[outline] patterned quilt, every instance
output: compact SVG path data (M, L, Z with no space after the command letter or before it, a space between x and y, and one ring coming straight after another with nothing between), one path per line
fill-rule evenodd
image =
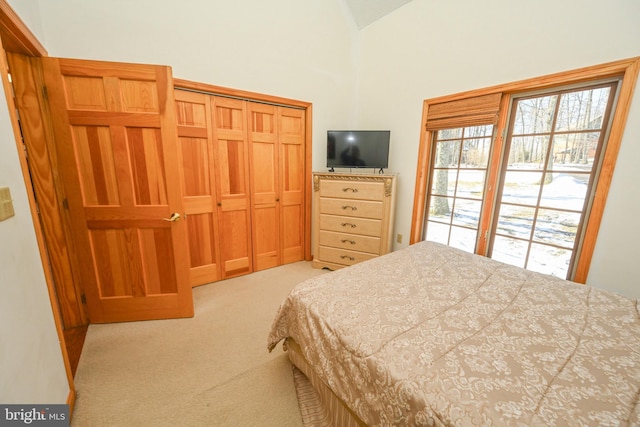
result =
M640 318L638 301L599 289L532 272L432 242L423 242L344 269L311 278L295 287L277 311L268 340L270 352L284 338L293 337L318 375L368 426L391 426L490 425L533 426L640 425Z

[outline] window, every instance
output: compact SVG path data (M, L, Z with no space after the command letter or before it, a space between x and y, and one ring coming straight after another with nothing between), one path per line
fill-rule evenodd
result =
M492 238L488 254L493 258L511 264L563 278L571 276L575 255L580 243L579 233L588 214L590 196L599 171L598 162L609 122L609 114L617 83L601 86L554 92L532 97L513 98L511 111L500 184L497 214L494 219Z
M437 241L529 269L585 283L591 258L640 62L640 57L627 60L425 101L412 226L411 243L424 239Z
M433 144L435 148L432 166L432 176L426 228L426 239L443 243L471 252L475 251L481 209L484 196L484 190L494 125L484 125L471 127L442 130L435 132Z

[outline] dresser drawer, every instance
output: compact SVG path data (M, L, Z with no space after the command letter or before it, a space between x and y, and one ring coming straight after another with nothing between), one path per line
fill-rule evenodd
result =
M330 263L341 264L347 266L355 264L376 257L376 255L347 250L328 247L320 246L319 249L319 260Z
M384 207L383 203L378 201L358 200L349 200L334 198L320 197L320 214L329 214L353 217L360 217L378 219L383 219Z
M326 197L341 198L363 200L373 200L382 201L384 197L384 182L365 182L353 181L331 180L322 180L320 182L319 189L320 197Z
M381 237L382 226L382 222L379 220L331 215L321 214L319 220L319 227L320 231L324 230L377 237Z
M352 234L340 233L328 231L320 231L319 236L319 244L322 246L328 246L336 248L352 250L362 252L372 253L376 255L380 254L380 238Z

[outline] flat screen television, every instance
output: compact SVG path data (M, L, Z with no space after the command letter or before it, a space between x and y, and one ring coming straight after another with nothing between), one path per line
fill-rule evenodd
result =
M381 169L388 168L388 163L390 134L390 130L329 130L327 133L327 167L332 169L336 167L341 168L370 168Z

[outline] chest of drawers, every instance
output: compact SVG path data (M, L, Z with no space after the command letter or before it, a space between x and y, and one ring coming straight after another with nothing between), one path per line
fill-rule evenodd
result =
M371 175L357 174L313 173L314 198L314 221L313 226L314 254L313 267L320 268L339 269L389 252L392 246L393 218L395 207L396 175Z

